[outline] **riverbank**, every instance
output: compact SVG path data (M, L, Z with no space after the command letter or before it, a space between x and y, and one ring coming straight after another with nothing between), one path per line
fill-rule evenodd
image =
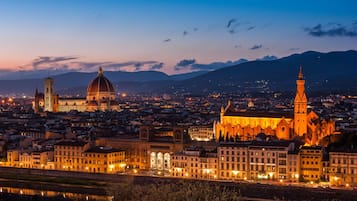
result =
M210 193L200 191L201 188L211 189L213 191L226 191L230 196L235 196L240 200L260 199L275 200L334 200L355 200L357 194L356 190L317 188L282 185L277 185L239 182L188 180L164 177L156 177L133 175L113 175L80 173L55 171L49 172L45 170L41 176L41 171L36 170L34 174L28 174L32 171L11 169L12 170L0 168L0 181L2 186L47 190L54 190L60 192L70 192L84 194L91 194L113 196L116 198L124 195L130 198L139 195L138 191L142 191L150 197L150 193L157 194L151 198L164 193L167 194L174 191L183 191L182 194L191 189L196 189L196 194L202 193L206 194ZM192 187L186 190L186 186ZM176 186L181 186L181 188L176 188Z

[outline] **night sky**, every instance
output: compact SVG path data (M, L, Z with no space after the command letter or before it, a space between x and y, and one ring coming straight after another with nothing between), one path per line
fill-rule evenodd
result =
M213 62L235 61L242 58L253 60L269 55L281 57L310 50L325 52L357 49L357 0L332 0L266 1L248 0L250 1L206 0L199 1L179 0L162 1L156 0L107 1L69 0L54 1L24 0L0 1L0 67L2 71L35 70L36 69L94 71L101 65L106 70L123 70L127 71L156 70L172 74L192 71L192 64L209 64ZM208 65L201 65L204 70Z

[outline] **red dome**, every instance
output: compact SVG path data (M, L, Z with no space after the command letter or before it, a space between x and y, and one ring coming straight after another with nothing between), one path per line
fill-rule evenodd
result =
M114 93L114 89L113 86L109 80L103 75L103 71L101 67L100 68L98 72L98 76L96 78L92 80L88 86L87 90L87 94L96 94L101 92L105 92Z

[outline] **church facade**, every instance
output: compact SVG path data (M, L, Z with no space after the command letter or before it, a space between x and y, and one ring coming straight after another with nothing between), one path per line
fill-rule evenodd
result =
M54 90L54 81L52 77L45 78L44 83L44 93L39 93L36 89L34 104L34 111L38 112L41 110L49 112L68 112L72 110L76 110L81 112L86 111L108 111L106 110L115 111L120 110L119 104L116 102L116 98L114 88L111 82L104 76L103 70L100 66L97 76L89 84L87 88L87 93L86 98L61 98Z
M314 111L307 112L307 98L305 92L305 81L303 77L302 68L300 67L298 78L296 81L297 86L296 95L294 101L294 113L286 112L246 111L236 110L230 101L225 108L221 107L220 117L220 121L214 123L214 131L216 140L224 138L228 139L251 140L255 138L258 134L263 133L269 135L275 136L279 139L288 140L298 136L304 139L307 144L315 145L325 136L336 133L334 123L332 120L321 119Z

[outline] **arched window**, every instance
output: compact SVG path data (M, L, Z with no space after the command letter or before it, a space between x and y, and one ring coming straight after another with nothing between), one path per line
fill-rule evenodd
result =
M164 170L169 170L170 168L170 154L169 153L165 153L164 156Z
M164 167L163 164L164 166L163 161L164 163L163 156L163 155L160 151L157 155L157 169L162 170L163 170Z
M150 168L152 169L156 169L157 167L157 162L156 153L154 152L153 151L150 155Z

